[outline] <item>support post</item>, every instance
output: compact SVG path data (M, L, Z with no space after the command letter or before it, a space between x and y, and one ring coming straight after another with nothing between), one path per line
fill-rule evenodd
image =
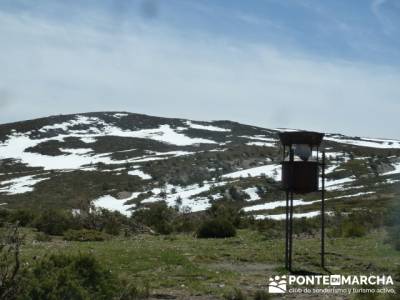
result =
M289 251L289 271L292 271L292 262L293 244L293 192L291 192L290 195L290 226L289 233L290 231L289 242L289 246L290 244Z
M288 271L289 269L289 192L287 189L286 194L286 210L285 229L285 267Z
M292 263L293 241L293 188L294 166L293 164L294 160L294 150L291 144L290 146L289 159L291 163L291 168L290 172L291 172L289 188L290 195L289 212L289 221L288 219L289 224L288 251L288 269L291 273L292 269Z
M322 154L322 181L321 200L321 267L325 269L325 151L323 151Z

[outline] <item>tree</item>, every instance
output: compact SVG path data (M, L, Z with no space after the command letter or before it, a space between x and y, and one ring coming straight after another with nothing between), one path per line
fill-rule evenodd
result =
M180 207L182 206L182 200L181 196L178 196L175 201L175 209L178 211L180 211Z
M63 232L68 229L74 229L79 224L74 224L73 216L70 211L65 211L53 209L50 209L43 211L35 221L35 226L38 230L51 235L62 235Z

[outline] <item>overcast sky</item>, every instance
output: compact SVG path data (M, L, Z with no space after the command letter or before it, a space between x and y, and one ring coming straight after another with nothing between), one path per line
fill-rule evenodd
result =
M0 0L0 123L15 121L54 114L111 110L204 120L227 119L269 128L284 127L342 133L359 136L400 138L400 0L253 0L170 0L166 1L122 0L61 1L49 0Z

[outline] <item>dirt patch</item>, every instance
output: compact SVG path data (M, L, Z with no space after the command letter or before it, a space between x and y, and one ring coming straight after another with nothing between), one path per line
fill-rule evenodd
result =
M216 271L229 271L234 272L245 275L266 275L271 273L275 269L280 266L275 264L255 263L250 263L236 262L224 261L226 262L221 262L206 264L206 267Z

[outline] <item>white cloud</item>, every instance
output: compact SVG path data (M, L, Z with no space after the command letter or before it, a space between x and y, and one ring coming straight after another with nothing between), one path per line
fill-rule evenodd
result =
M58 113L104 110L121 110L158 115L199 119L227 119L271 127L291 127L383 137L399 137L397 119L400 109L398 100L400 96L400 74L392 69L365 64L358 64L340 61L325 61L319 58L308 57L294 49L290 51L280 51L268 44L243 44L203 34L190 35L157 25L135 21L118 30L107 30L107 20L99 16L93 16L83 23L67 24L54 23L33 17L0 13L0 90L7 90L8 100L1 122Z

